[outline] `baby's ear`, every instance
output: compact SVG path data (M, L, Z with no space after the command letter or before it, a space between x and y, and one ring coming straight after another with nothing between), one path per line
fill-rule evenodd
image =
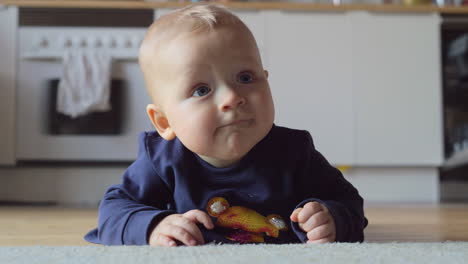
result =
M147 113L153 125L161 137L165 139L166 140L171 140L175 138L176 136L169 123L166 117L159 107L153 104L149 104L146 108Z
M265 76L268 80L269 73L266 69L265 71L264 69Z

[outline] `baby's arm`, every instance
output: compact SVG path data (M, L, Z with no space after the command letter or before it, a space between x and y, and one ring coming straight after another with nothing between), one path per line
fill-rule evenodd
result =
M98 228L94 229L85 236L85 239L90 242L108 245L141 245L148 244L148 239L152 229L156 225L164 218L169 215L177 213L173 210L173 184L170 176L164 175L158 175L153 164L155 162L149 157L148 142L154 138L149 138L146 133L141 133L139 139L139 150L137 160L128 167L123 176L121 184L114 185L109 188L100 203L99 210Z
M203 236L200 230L196 224L201 223L208 229L214 228L211 218L204 212L199 210L191 210L183 214L175 214L169 215L162 219L151 232L149 240L149 244L152 246L175 246L177 245L176 241L179 241L188 246L200 245L204 244Z
M127 169L123 176L122 183L117 185L112 186L108 189L101 202L99 208L98 228L94 232L87 235L87 240L96 243L108 245L143 245L148 243L148 235L152 226L168 215L175 213L174 211L168 210L168 205L172 196L171 192L165 183L154 171L145 159L139 158Z
M315 149L310 135L307 131L308 146L306 151L302 153L305 162L302 175L298 179L298 192L303 197L303 201L298 204L297 208L304 208L307 203L312 202L320 203L322 210L326 210L333 220L335 228L335 241L342 242L362 242L364 238L364 229L367 224L367 220L364 216L363 205L363 200L356 189L345 179L340 171L329 164L327 160ZM293 229L301 240L305 242L309 240L307 234L301 233L304 230L297 224L293 224ZM290 218L296 218L292 214Z

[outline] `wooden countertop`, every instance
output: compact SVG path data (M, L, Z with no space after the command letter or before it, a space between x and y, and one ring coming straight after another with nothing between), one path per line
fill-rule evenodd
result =
M374 4L348 4L338 5L310 3L276 2L272 1L270 2L222 2L225 6L235 9L258 10L275 10L298 11L336 12L342 12L359 10L371 12L402 13L427 13L464 14L468 14L468 6L461 7L453 6L440 7L433 5L416 5L412 6L385 4L380 5ZM185 2L165 1L161 2L148 0L135 0L131 1L127 0L0 0L0 5L10 5L22 7L62 8L105 8L136 9L178 8L190 4L190 2Z

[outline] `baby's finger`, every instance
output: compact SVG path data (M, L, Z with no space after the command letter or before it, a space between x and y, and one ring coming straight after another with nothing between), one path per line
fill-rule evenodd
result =
M173 224L178 226L184 229L191 234L192 237L196 240L197 244L204 244L204 239L202 234L199 228L196 224L196 223L182 215L183 216L176 220Z
M162 231L161 229L161 234L177 240L181 242L186 245L191 246L197 245L197 241L191 233L184 228L175 224L171 224L173 225L167 225Z
M296 222L298 222L298 216L299 212L303 209L301 208L296 208L292 213L290 216L291 221Z
M200 210L191 210L187 212L182 215L186 218L187 218L193 222L197 223L201 223L208 229L213 229L214 227L214 225L210 217L204 212Z
M333 231L330 225L329 224L325 224L310 230L312 231L307 232L307 236L308 240L313 240L311 241L322 239L327 237L333 235L332 232Z
M177 245L175 241L169 237L165 235L161 234L157 234L150 242L150 246L158 246L169 247L173 247Z
M304 209L300 211L298 215L298 222L301 223L305 223L311 216L320 211L322 211L322 208L318 202L310 202L306 204L305 204L303 208Z
M329 213L328 215L325 211L321 211L313 215L304 223L299 224L300 227L306 232L308 232L315 228L320 226L328 222L329 220Z

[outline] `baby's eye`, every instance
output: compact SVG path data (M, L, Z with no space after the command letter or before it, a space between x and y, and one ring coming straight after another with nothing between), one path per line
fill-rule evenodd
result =
M253 74L252 74L248 72L243 72L238 75L238 82L245 84L251 83L253 80Z
M211 89L208 87L204 85L197 87L194 92L193 95L193 96L197 97L201 97L206 95L210 93Z

